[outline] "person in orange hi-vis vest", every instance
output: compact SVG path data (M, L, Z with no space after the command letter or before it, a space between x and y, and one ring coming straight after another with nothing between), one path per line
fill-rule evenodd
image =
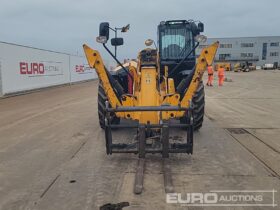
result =
M213 68L210 64L207 68L208 73L208 77L207 86L213 86L214 73Z
M219 82L219 86L222 86L224 81L225 73L225 68L222 66L221 65L218 69L218 74Z

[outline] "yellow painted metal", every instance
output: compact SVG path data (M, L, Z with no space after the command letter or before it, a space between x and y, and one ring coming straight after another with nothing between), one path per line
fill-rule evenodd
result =
M137 67L134 65L129 65L129 72L133 75L134 81L133 94L131 95L127 94L123 95L120 102L110 83L101 57L98 51L92 49L86 45L84 45L84 50L89 64L91 68L95 68L99 78L103 85L106 94L110 103L113 108L120 106L130 107L135 106L159 106L163 105L178 106L189 108L189 103L198 87L199 84L206 69L207 65L212 65L219 43L217 42L203 49L197 61L194 75L185 95L180 100L180 95L176 93L174 82L173 78L168 78L168 72L166 67L164 73L165 75L160 85L159 82L159 65L156 66L158 67L150 66L141 67L141 63L138 59ZM185 112L168 111L170 112L162 112L161 117L159 112L152 111L150 112L135 112L115 113L119 117L137 120L141 123L147 124L148 122L152 124L158 124L162 117L163 120L167 120L171 118L178 118L183 116Z
M207 65L212 65L214 59L218 48L219 46L219 42L215 42L215 43L203 49L199 57L198 57L195 71L193 77L186 93L181 101L181 107L189 107L190 104L189 104L197 89L199 84L202 79L203 74L205 71L207 67ZM182 112L177 112L176 117L180 117L184 115L183 114Z
M164 98L163 102L160 104L164 105L177 106L180 104L180 95L178 94L172 94L174 95L169 95L165 97ZM176 113L178 112L174 111L166 111L162 112L162 118L163 120L167 120L171 118L176 118Z
M141 84L139 94L138 106L159 106L160 104L160 97L159 92L157 88L157 69L153 67L145 67L141 68ZM147 122L150 122L151 124L155 124L159 123L159 113L157 112L141 112L139 118L139 122L147 124Z
M175 94L175 90L174 79L172 78L168 78L168 94Z
M139 89L139 78L137 72L137 66L131 65L130 64L128 68L129 70L129 71L133 77L134 81L133 86L133 94L134 92L134 91ZM135 63L134 60L133 62Z
M168 78L168 66L164 66L164 77L163 75L164 81L160 84L162 84L162 87L160 87L164 90L165 94L168 94L168 85L167 87L168 81L167 82Z
M168 75L168 66L164 66L164 75L167 79Z
M104 90L108 98L110 105L114 108L118 107L116 106L121 106L121 103L115 93L111 85L107 74L105 68L103 61L98 51L92 49L88 46L84 44L83 46L86 57L88 61L88 63L90 67L95 69L97 73L99 78L102 83ZM116 116L120 116L122 114L118 113L120 114Z

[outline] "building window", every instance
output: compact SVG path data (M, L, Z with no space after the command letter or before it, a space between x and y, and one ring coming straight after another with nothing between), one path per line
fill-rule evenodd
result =
M241 47L245 48L246 47L254 47L254 44L252 43L241 43Z
M252 58L253 57L253 53L241 53L241 57L244 58Z
M220 48L232 48L232 44L220 44Z
M263 43L262 56L262 60L266 60L267 54L267 43Z
M208 47L208 45L200 45L199 44L198 49L202 49Z
M270 43L270 46L273 47L279 47L279 42L274 42Z
M270 55L272 57L279 56L279 52L271 52Z
M231 57L231 54L219 54L219 60L226 60Z

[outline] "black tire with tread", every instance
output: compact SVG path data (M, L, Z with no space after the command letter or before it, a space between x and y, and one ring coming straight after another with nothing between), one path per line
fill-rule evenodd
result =
M100 127L103 129L105 128L105 110L106 106L105 103L108 99L103 88L102 84L100 83L99 82L98 93L98 114ZM120 122L120 118L119 118L113 113L112 112L111 119L111 124L119 124Z
M195 131L199 130L202 126L204 118L205 97L204 87L203 82L201 82L192 100L194 109L193 112L193 117L194 129ZM183 116L180 120L181 123L186 123L186 118L184 117Z

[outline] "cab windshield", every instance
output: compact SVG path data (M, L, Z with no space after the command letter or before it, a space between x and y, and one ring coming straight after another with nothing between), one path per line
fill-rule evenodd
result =
M165 30L161 31L160 35L161 37L161 41L160 45L161 49L160 48L161 54L161 59L182 59L189 53L193 46L192 35L191 31L185 28L166 28Z

